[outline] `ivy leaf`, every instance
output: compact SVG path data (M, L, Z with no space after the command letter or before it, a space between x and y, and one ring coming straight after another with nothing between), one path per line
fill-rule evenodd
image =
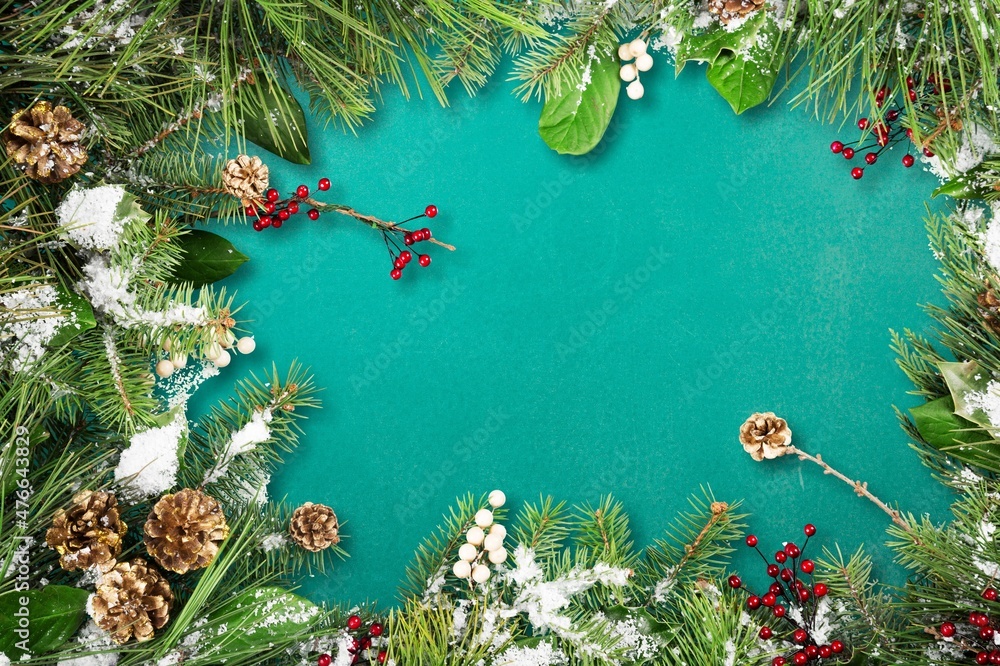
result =
M295 164L309 164L311 160L307 140L307 127L304 113L299 103L283 83L272 80L259 71L254 78L255 84L246 86L249 92L244 98L243 128L245 137L258 145Z
M172 278L174 282L189 282L199 287L215 282L231 275L244 263L248 260L247 256L238 251L226 238L213 233L201 230L190 230L178 238L177 242L183 253L180 263L175 267Z
M62 646L80 627L86 616L86 603L90 593L86 590L70 586L49 585L43 588L24 591L13 591L0 595L0 650L13 662L17 662L25 654L36 656L48 653ZM27 618L28 630L23 636L20 619Z
M922 438L932 447L961 461L977 467L1000 472L1000 444L987 433L974 423L955 414L953 399L949 396L944 396L910 410L915 425Z
M543 108L539 122L539 133L547 145L561 154L583 155L593 149L601 140L609 124L617 105L621 83L618 74L619 67L616 60L607 57L588 61L590 81L584 86L582 71L576 83L566 81L560 94L548 98Z
M59 285L57 292L57 302L60 308L69 314L70 321L58 330L49 342L49 346L54 348L61 347L82 333L96 326L96 319L90 302L77 293Z
M992 168L983 163L976 167L951 179L934 190L931 196L936 197L940 195L945 195L957 199L983 199L993 188L988 180L983 178L985 174L992 173L994 182L997 178Z
M206 623L198 627L203 636L211 636L211 640L206 643L208 652L203 655L213 663L228 663L248 654L258 654L269 649L274 643L288 640L309 632L321 617L322 611L318 606L299 596L278 587L265 587L246 590L208 615Z
M981 393L986 391L991 378L990 372L981 369L976 361L969 361L958 363L939 363L938 368L949 389L955 408L955 414L992 431L995 427L991 422L988 416L981 407L971 404L968 399L969 393Z

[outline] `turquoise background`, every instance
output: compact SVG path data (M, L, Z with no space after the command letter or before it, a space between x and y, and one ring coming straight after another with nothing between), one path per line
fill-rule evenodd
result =
M271 481L270 496L330 504L347 524L349 560L304 585L316 599L391 602L414 549L459 494L502 488L515 504L547 493L572 502L595 501L609 491L626 504L640 545L655 539L701 485L730 502L741 498L765 550L799 537L807 520L819 526L819 544L871 550L881 577L899 584L903 575L884 546L887 517L819 469L791 458L755 464L737 443L738 428L751 411L773 410L789 420L796 444L869 483L874 493L911 511L945 519L949 495L917 461L890 407L916 404L889 348L889 327L928 328L918 303L939 299L922 219L934 178L916 168L903 170L898 149L855 183L846 162L827 150L832 138L853 139L853 127L839 131L780 104L736 117L692 66L678 80L660 58L638 103L623 96L608 136L595 153L581 159L556 155L536 135L539 105L515 100L502 76L476 99L456 93L452 108L389 93L373 121L353 135L311 122L312 167L291 166L261 151L283 193L327 175L335 185L324 197L388 219L403 219L434 203L442 212L429 226L459 251L431 248L432 266L411 266L398 283L393 280L379 234L344 217L296 218L280 230L255 233L248 227L217 228L252 259L225 284L246 301L258 347L204 387L193 406L196 413L229 394L238 376L276 361L280 369L296 358L313 367L325 408L310 414L302 447ZM735 562L756 576L759 563L742 556Z

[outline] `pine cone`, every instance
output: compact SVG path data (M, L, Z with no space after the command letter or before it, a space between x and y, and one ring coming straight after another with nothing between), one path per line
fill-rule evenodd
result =
M765 0L709 0L708 5L709 12L718 16L720 21L724 24L728 24L732 20L741 18L761 9L765 4Z
M977 302L981 309L980 313L986 325L995 333L1000 333L1000 299L987 284L986 291L977 294Z
M66 509L59 509L54 516L52 526L46 533L46 543L60 554L60 565L64 570L87 569L95 565L104 573L114 567L122 549L122 539L128 530L126 524L121 520L116 498L113 493L85 491L73 497L73 505Z
M181 574L208 566L214 559L221 543L228 535L229 529L220 504L213 498L195 489L184 489L176 493L163 496L154 506L144 526L144 542L148 552L164 569Z
M13 116L3 138L7 156L23 168L27 176L43 183L57 183L78 172L87 159L87 151L80 143L85 127L82 123L73 118L68 108L64 106L53 107L49 101L39 101L29 108L17 111Z
M247 206L250 202L261 200L268 186L269 182L269 170L259 157L255 156L240 155L234 159L229 160L224 167L222 178L224 186L227 192L238 198Z
M339 543L339 523L337 517L332 508L321 504L307 502L294 511L291 517L289 530L292 540L301 547L312 552L317 552L323 550Z
M124 644L132 637L141 642L153 639L155 630L162 628L167 623L173 596L168 583L159 572L152 568L141 558L136 558L131 561L120 563L102 577L89 604L89 612L96 623L107 632L116 643Z
M740 428L740 441L746 452L750 454L754 460L759 461L776 458L786 454L791 443L792 434L785 420L777 416L772 412L752 414Z

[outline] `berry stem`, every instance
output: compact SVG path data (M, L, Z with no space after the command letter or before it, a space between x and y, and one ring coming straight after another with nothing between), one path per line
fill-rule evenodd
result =
M400 226L403 222L398 223L385 221L373 216L361 213L348 206L340 204L329 204L318 201L310 197L303 201L318 210L336 212L355 219L383 232L400 231L407 231ZM456 250L454 246L440 241L432 236L428 241L450 251Z

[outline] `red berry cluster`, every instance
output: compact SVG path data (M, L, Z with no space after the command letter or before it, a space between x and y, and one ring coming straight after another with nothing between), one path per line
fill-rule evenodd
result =
M830 149L833 154L841 154L846 160L852 160L856 154L866 150L863 158L867 166L874 165L884 152L901 141L907 140L907 151L900 161L906 169L913 166L915 159L911 152L912 128L904 127L903 108L892 108L885 113L884 120L874 121L867 118L860 118L856 126L863 132L870 130L870 136L863 134L861 139L853 143L844 143L838 140L831 143ZM923 84L918 84L912 76L906 78L907 96L910 101L915 103L928 93L935 96L940 92L935 83L935 77L931 74ZM891 100L889 88L884 86L875 91L876 106L880 108ZM851 169L851 176L857 180L864 176L864 167L856 166ZM923 148L923 154L929 158L935 154L928 148ZM944 91L950 91L951 87L945 78ZM867 139L871 142L861 146L862 139Z
M845 650L845 644L840 640L819 644L812 635L820 600L830 592L824 582L813 582L814 561L803 558L803 551L816 531L815 525L807 524L804 528L806 539L801 549L795 544L790 542L774 554L773 561L768 559L758 547L758 538L753 535L746 536L746 544L757 552L765 562L767 575L774 580L765 594L759 596L749 591L737 574L730 576L728 581L730 588L742 590L747 594L746 605L752 611L769 613L779 626L763 625L758 634L762 640L775 639L781 646L790 642L799 646L789 655L777 655L772 660L772 666L803 666L813 661L839 657ZM789 613L790 608L798 612Z
M402 248L398 242L401 237L403 246L409 247L417 243L430 240L432 236L431 230L427 227L413 231L406 231L398 227L413 220L425 217L434 218L438 212L436 205L428 205L422 215L415 216L382 230L384 240L391 259L393 267L389 276L394 280L400 279L405 268L413 259L413 254L410 250ZM429 266L432 258L427 254L417 254L417 260L420 266L425 267Z
M387 651L383 648L374 649L372 640L383 636L385 630L383 625L378 622L372 622L366 629L362 629L363 621L359 615L351 615L347 620L347 630L353 634L353 642L348 651L352 656L351 666L364 666L376 663L383 664L387 661ZM324 653L317 658L317 666L330 666L332 662L331 654Z
M293 215L299 213L301 205L306 202L310 194L309 189L306 185L300 184L292 196L282 199L280 194L275 188L270 188L265 192L264 199L259 208L253 204L246 207L245 212L248 217L256 217L253 223L253 228L258 232L270 227L279 228ZM319 180L318 189L322 191L329 190L332 181L324 177ZM306 212L309 219L314 221L319 218L320 212L315 208L311 208Z
M937 628L939 637L947 639L962 648L969 656L973 656L976 664L985 665L1000 665L1000 649L997 650L996 635L1000 634L1000 623L994 624L996 618L991 618L986 612L972 611L968 617L968 629L949 621L944 622ZM980 596L987 601L994 602L998 600L998 591L993 588L986 588Z

